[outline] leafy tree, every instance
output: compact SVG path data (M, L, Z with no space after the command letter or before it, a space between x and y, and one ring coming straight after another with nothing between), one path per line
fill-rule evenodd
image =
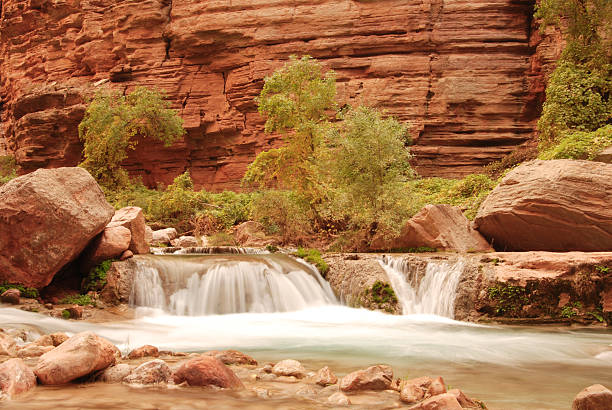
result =
M107 90L98 92L89 104L82 121L79 125L79 137L84 143L84 160L80 165L86 169L97 179L100 184L109 189L113 189L126 186L128 182L127 172L120 167L121 162L127 158L127 149L134 149L136 142L133 138L137 136L148 137L161 141L167 146L171 145L174 141L184 135L183 122L174 110L169 109L170 103L164 100L162 93L143 87L139 87L126 96L122 95L117 92Z
M280 148L262 152L248 168L243 181L246 185L265 186L273 186L290 189L296 189L311 195L315 177L313 167L313 160L316 150L321 146L323 133L329 126L328 111L335 109L335 75L332 70L324 74L321 65L309 56L305 56L299 59L291 55L289 63L265 79L265 84L257 101L259 105L259 112L266 116L265 130L270 133L277 132L282 133L285 145Z

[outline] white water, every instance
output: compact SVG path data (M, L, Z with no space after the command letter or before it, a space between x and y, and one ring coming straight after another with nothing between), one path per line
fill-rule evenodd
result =
M466 262L460 258L457 262L441 261L429 261L424 274L421 278L417 273L411 273L406 259L400 257L384 256L380 262L388 277L402 307L403 315L414 314L427 314L454 318L454 303L458 284Z
M182 316L196 316L237 313L265 313L295 311L311 307L328 305L337 303L329 284L322 279L317 271L312 266L296 261L285 255L251 256L224 256L219 255L182 257L172 256L151 258L139 261L131 297L132 306L160 309L171 314Z

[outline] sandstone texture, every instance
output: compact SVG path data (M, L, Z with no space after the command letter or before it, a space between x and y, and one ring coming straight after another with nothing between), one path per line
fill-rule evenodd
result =
M299 378L305 377L306 371L302 364L298 361L291 359L285 359L275 364L272 369L272 373L278 376L293 376Z
M137 256L123 261L117 262L113 262L107 273L107 282L100 294L100 298L106 303L114 304L129 303L130 296L134 279L134 274L137 267Z
M0 393L4 393L10 397L27 391L35 387L36 385L36 377L32 370L21 359L16 358L10 359L0 365Z
M120 257L124 251L128 250L131 240L131 233L129 229L122 226L117 226L111 227L107 226L101 234L92 241L81 257L81 268L83 272L87 272L93 267L106 260Z
M459 208L448 205L430 205L426 206L407 222L402 229L399 237L391 240L374 239L371 245L372 250L427 247L436 249L463 252L484 252L493 250L481 234L472 228L471 223L463 214Z
M336 384L338 381L337 377L331 370L328 366L325 366L316 372L315 379L315 383L324 387L330 385Z
M257 365L258 363L255 359L248 355L238 351L234 350L230 350L220 351L215 350L203 353L203 355L215 357L225 364L228 365Z
M174 374L174 383L179 384L185 382L192 386L215 386L223 388L233 388L231 389L243 388L243 384L229 367L222 363L219 359L209 356L201 356L184 362Z
M60 168L51 170L40 169L32 173L15 179L0 187L0 240L0 282L18 283L34 287L42 287L48 285L56 273L65 265L77 257L87 245L89 241L101 232L112 217L114 210L106 201L100 188L88 172L81 168Z
M511 171L491 193L482 204L475 219L475 226L493 245L497 250L508 251L528 251L533 250L556 251L612 251L612 165L599 162L564 160L541 161L536 160L522 165Z
M146 240L146 229L145 218L142 209L138 207L131 206L122 208L115 212L110 223L108 224L108 228L112 228L120 226L127 228L131 234L129 248L127 248L135 254L144 254L149 253L149 246Z
M171 241L177 237L177 232L175 228L166 228L158 230L152 232L151 237L151 243L156 244L163 244L170 245Z
M64 384L78 378L106 368L115 363L116 347L104 338L98 336L91 332L83 332L73 336L54 349L42 355L34 371L41 384L50 385Z
M103 371L98 375L96 379L102 382L109 383L117 383L122 382L124 378L130 374L135 367L125 363L121 363L114 366L109 367Z
M584 389L576 396L572 404L572 410L606 410L612 408L612 391L600 384L595 384Z
M157 347L150 345L145 345L131 351L128 355L128 359L134 359L146 357L159 357L159 352Z
M147 385L152 384L167 383L171 378L172 372L168 365L162 360L157 359L143 363L135 368L129 375L123 378L123 382L130 384L143 384Z
M366 390L385 390L390 388L393 380L393 371L390 366L382 365L370 366L366 369L356 371L348 374L341 379L339 386L340 390L346 392L350 392Z
M10 304L17 305L20 303L20 299L21 293L18 289L9 289L5 291L0 295L0 302Z
M175 176L189 169L197 187L220 189L238 188L245 168L258 152L278 144L278 136L263 135L263 120L256 111L254 99L262 87L264 77L283 65L291 54L313 56L337 72L339 105L362 102L382 108L403 121L411 121L416 167L422 175L456 176L476 171L482 165L495 160L531 139L544 95L546 73L563 46L555 32L542 35L531 17L534 1L485 0L444 2L439 0L407 1L300 0L293 2L263 0L213 1L199 2L188 0L134 2L126 0L70 0L49 3L3 0L0 28L0 93L2 98L0 151L13 153L25 173L40 167L73 166L79 161L82 149L76 130L85 110L85 98L101 86L130 91L138 84L164 89L185 122L186 136L168 149L152 141L140 142L123 165L149 185L170 184Z

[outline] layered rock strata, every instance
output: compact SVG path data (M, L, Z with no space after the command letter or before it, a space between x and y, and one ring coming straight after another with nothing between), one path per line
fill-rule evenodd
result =
M140 84L164 90L186 123L187 135L169 149L150 141L141 141L124 165L147 184L170 183L175 176L188 169L198 187L237 188L246 166L258 152L278 144L278 136L266 136L254 100L262 86L264 77L283 64L291 54L311 54L337 73L340 103L376 105L401 120L411 122L416 166L421 175L458 176L473 172L530 140L543 96L546 70L562 48L556 38L541 38L532 20L533 0L488 0L464 1L425 0L421 2L337 0L300 0L288 3L274 0L221 0L198 2L191 0L117 0L44 2L37 0L3 0L0 27L0 90L1 102L0 153L14 153L23 171L77 164L81 150L77 129L85 108L85 97L106 85L126 92Z

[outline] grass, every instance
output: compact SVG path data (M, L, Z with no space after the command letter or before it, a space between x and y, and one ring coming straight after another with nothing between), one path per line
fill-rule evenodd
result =
M310 263L316 266L316 267L324 278L329 270L329 266L323 259L319 250L315 249L309 249L299 248L293 255L297 257L301 258Z
M60 300L61 305L62 304L74 304L82 306L91 305L95 305L95 301L88 295L80 295L74 294L76 295L71 295L67 296Z

